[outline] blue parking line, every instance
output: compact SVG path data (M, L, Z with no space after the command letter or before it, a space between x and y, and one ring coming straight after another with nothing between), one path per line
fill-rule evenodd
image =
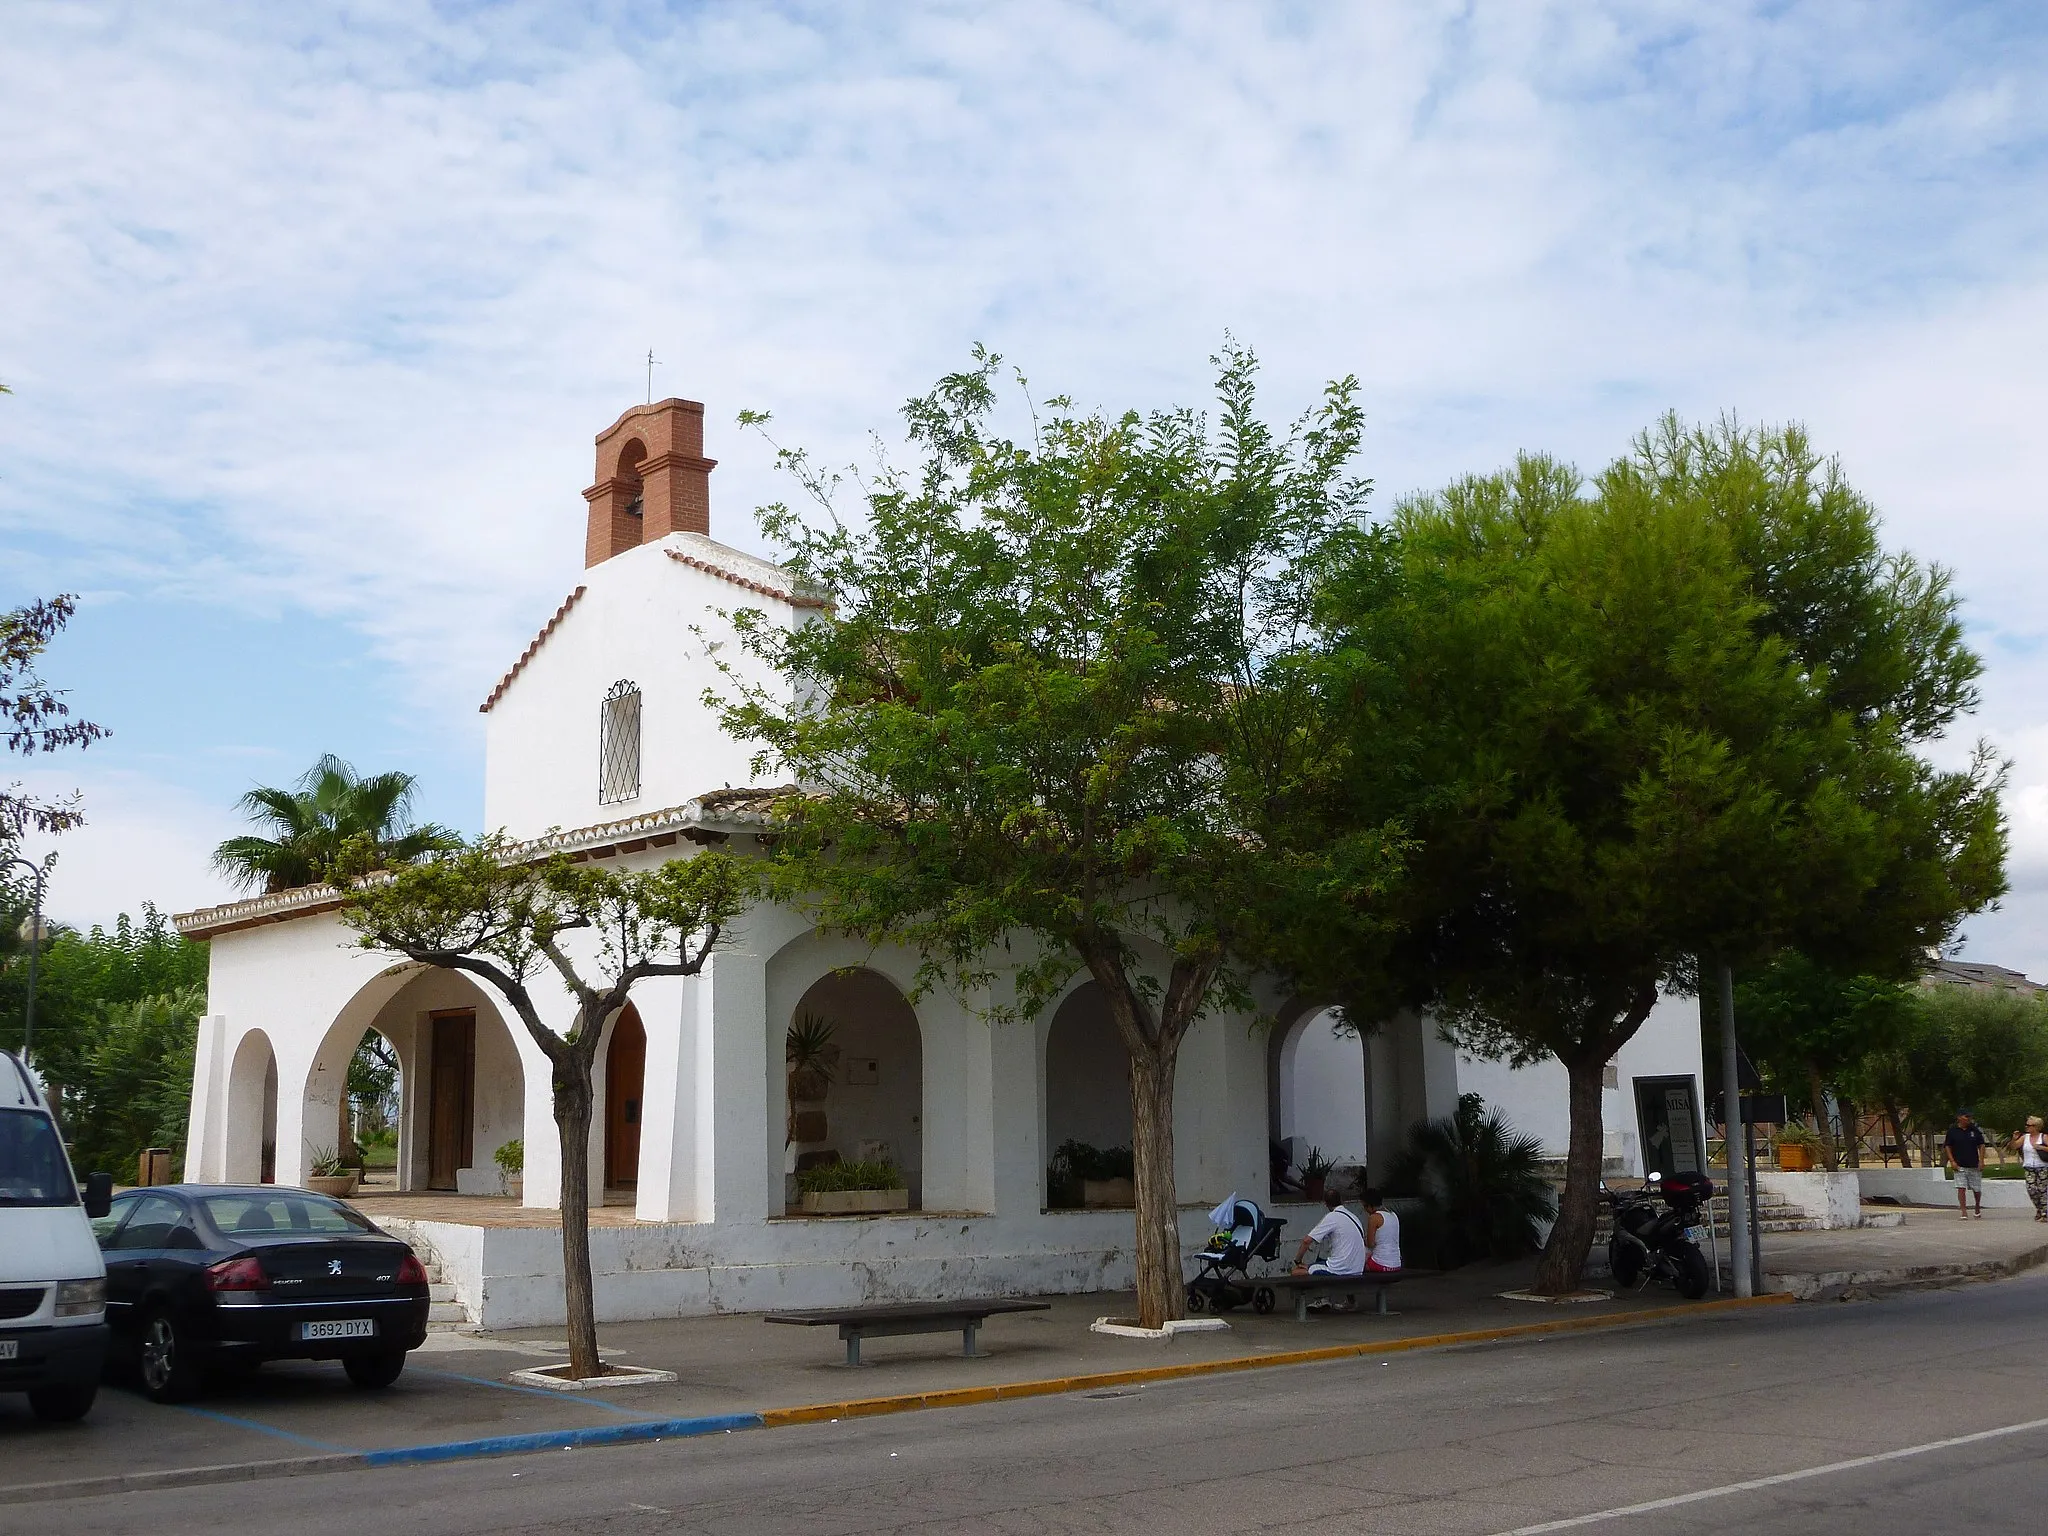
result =
M637 1422L581 1429L488 1437L472 1440L360 1452L364 1464L373 1467L440 1462L491 1456L693 1437L765 1427L761 1414L754 1412Z
M408 1374L436 1377L541 1397L559 1403L578 1403L600 1408L631 1417L643 1417L644 1411L605 1400L498 1380L409 1365Z
M183 1412L233 1426L277 1437L304 1446L327 1452L351 1452L353 1448L311 1438L272 1425L186 1404L173 1405Z

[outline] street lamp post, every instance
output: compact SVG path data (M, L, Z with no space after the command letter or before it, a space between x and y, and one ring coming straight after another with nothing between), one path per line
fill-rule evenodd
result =
M24 1060L30 1058L33 1041L38 954L42 935L41 908L44 892L45 869L41 866L19 856L0 862L0 868L10 868L17 865L29 871L33 881L32 915L28 951L28 966L24 1034L21 1054Z

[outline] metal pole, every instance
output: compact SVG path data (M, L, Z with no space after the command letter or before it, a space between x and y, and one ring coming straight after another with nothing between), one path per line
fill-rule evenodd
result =
M1735 1144L1738 1128L1747 1140L1747 1127L1742 1112L1739 1084L1739 1057L1735 1021L1732 970L1725 962L1719 963L1725 1161L1728 1169L1729 1246L1731 1278L1736 1296L1745 1298L1754 1294L1752 1266L1741 1258L1749 1251L1751 1225L1746 1191L1750 1182L1744 1159L1738 1157Z

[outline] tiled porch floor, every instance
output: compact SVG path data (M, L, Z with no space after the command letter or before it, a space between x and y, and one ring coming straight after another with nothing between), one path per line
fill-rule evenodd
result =
M444 1192L403 1193L373 1188L360 1189L350 1202L373 1220L389 1217L504 1228L520 1227L559 1228L560 1211L542 1208L528 1209L509 1196L467 1196ZM632 1192L608 1189L604 1207L589 1210L590 1226L630 1226L636 1224Z

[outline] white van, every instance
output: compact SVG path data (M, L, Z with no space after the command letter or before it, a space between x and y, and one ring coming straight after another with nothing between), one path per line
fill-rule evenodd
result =
M83 1200L39 1081L14 1054L0 1051L0 1392L26 1392L35 1415L49 1421L76 1420L89 1410L96 1394L109 1336L105 1318L105 1268L90 1219L107 1214L112 1178L104 1173L91 1175Z

